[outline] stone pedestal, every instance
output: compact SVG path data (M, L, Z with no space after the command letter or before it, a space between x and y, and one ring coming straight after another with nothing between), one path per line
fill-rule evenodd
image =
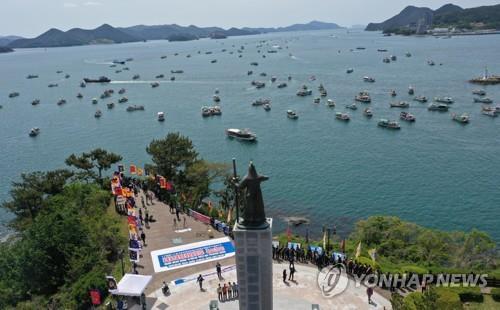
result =
M273 310L273 282L272 278L273 274L272 251L272 219L267 217L267 223L259 228L248 228L239 226L236 223L233 231L236 251L237 280L239 285L239 310Z

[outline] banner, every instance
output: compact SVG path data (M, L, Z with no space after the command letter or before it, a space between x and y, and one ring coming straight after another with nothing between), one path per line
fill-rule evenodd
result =
M323 251L322 247L316 246L314 246L310 245L309 248L310 251L313 252L315 251L319 254L317 255L321 255L323 252Z
M129 259L131 262L135 262L138 263L139 261L139 251L141 250L134 248L129 248Z
M297 249L301 248L301 247L300 243L292 242L288 242L287 248L288 247L290 249Z
M210 217L206 216L202 214L192 210L191 208L190 210L190 215L195 219L206 224L210 224Z
M99 290L95 289L91 289L89 293L90 293L91 301L93 305L100 305L101 303L101 296Z
M135 165L130 165L130 174L135 175L137 171L137 169Z
M227 237L214 239L160 250L152 251L151 255L154 267L156 273L200 264L212 261L224 259L235 255L235 249L231 240Z

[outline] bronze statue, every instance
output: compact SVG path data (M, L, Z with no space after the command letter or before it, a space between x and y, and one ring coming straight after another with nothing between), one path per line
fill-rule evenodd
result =
M244 178L237 186L240 189L244 189L244 206L241 211L241 216L242 222L240 222L240 226L251 227L255 227L255 228L267 225L264 208L264 204L260 184L262 182L268 180L268 177L257 174L256 170L252 162L250 162L248 173Z

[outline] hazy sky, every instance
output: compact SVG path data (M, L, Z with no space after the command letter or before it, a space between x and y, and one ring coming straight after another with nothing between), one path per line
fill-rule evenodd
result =
M334 22L344 26L382 21L398 13L407 5L425 6L435 9L450 1L432 0L0 0L0 35L20 35L29 37L36 36L50 28L65 30L75 27L86 28L94 28L104 23L108 23L114 26L129 26L139 24L169 24L174 23L185 25L233 27L250 26L282 26L314 20ZM456 0L454 3L463 7L498 4L500 0Z

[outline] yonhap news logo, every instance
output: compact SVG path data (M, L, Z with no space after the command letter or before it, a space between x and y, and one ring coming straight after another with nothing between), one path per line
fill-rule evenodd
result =
M348 285L349 281L347 276L346 269L344 264L339 263L334 265L323 268L318 274L317 278L317 282L323 296L327 298L331 298L344 292Z

